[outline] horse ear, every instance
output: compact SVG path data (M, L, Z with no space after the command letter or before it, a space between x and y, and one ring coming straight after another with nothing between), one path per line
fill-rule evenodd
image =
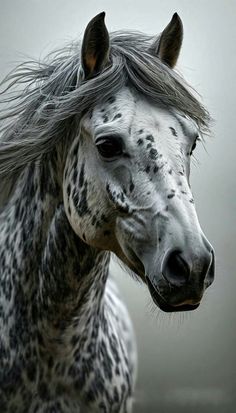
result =
M94 17L88 24L85 31L82 44L81 55L82 65L84 73L85 79L95 75L100 71L107 65L109 58L108 59L109 51L109 36L104 20L105 16L105 12L102 12Z
M181 47L183 38L183 25L181 19L176 12L169 23L161 34L156 43L151 48L152 52L158 55L162 61L172 68L174 67L177 61Z

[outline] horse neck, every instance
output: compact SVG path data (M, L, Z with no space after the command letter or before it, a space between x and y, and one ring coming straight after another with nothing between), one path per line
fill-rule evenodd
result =
M39 282L38 308L39 316L39 329L44 338L44 349L55 352L61 349L64 355L67 347L71 351L71 340L75 333L80 333L81 337L85 334L87 339L91 335L95 322L103 315L104 305L104 296L105 286L108 274L109 260L110 254L106 252L102 252L90 247L77 237L70 226L65 213L63 205L59 205L53 217L44 250L40 269Z
M27 306L29 323L37 327L39 337L45 348L63 341L62 337L70 338L75 328L81 330L93 323L93 315L103 311L103 295L108 272L109 254L90 247L77 237L70 225L65 214L62 198L62 174L59 168L57 160L51 159L40 165L30 165L23 174L16 191L5 210L2 222L7 222L9 236L5 246L9 254L13 245L11 276L11 282L19 295L14 294L15 298L14 306Z

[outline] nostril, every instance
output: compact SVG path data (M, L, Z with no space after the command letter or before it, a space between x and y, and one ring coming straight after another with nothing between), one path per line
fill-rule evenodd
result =
M214 251L212 251L211 254L211 262L209 266L205 280L206 287L209 287L212 283L214 279L215 271L215 258Z
M185 260L180 250L174 250L169 253L164 261L162 271L162 273L164 277L169 283L174 285L177 286L181 286L186 283L189 279L191 270L188 264Z

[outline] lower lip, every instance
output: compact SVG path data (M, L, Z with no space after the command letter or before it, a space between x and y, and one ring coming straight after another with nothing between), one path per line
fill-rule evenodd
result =
M200 303L191 305L192 304L185 304L176 306L168 304L162 297L154 288L149 279L147 277L147 282L149 289L150 292L154 302L162 311L167 312L177 312L188 311L192 311L198 308Z

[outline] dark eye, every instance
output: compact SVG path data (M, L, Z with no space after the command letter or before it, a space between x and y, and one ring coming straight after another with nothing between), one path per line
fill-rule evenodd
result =
M190 153L190 157L191 156L193 152L196 147L198 139L199 140L200 140L198 136L197 136L195 140L193 145L192 146Z
M110 137L103 137L97 138L96 142L95 142L97 149L99 153L103 158L110 159L118 156L122 154L123 150L123 147L121 138L112 136L108 136Z

